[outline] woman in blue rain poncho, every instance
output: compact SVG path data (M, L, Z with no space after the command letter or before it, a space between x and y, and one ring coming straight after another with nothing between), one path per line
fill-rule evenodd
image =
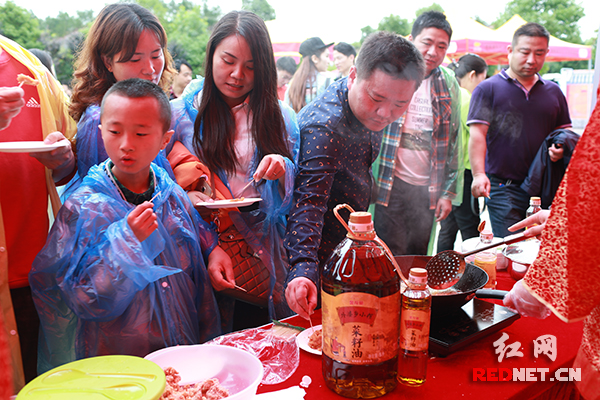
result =
M201 219L192 207L184 191L169 178L164 170L153 165L156 198L152 201L158 218L158 228L140 244L127 223L127 216L134 206L124 200L106 171L108 160L97 166L92 167L77 191L71 195L59 212L46 244L34 262L30 276L30 281L41 322L38 368L39 373L67 362L91 356L110 354L126 354L144 356L153 351L172 345L201 343L220 334L220 322L216 304L205 263L217 242L216 236Z
M116 3L104 7L97 16L76 59L74 77L75 84L69 110L71 115L77 122L76 146L77 160L77 173L65 186L61 197L63 201L75 191L91 167L100 163L108 158L98 127L100 120L100 103L107 90L116 82L131 78L138 78L151 81L162 87L165 91L169 89L174 71L171 67L172 59L167 48L167 39L166 34L158 18L145 8L135 3ZM155 163L166 170L174 178L168 162L162 152L155 158Z
M270 295L268 301L268 310L250 307L238 301L235 306L231 297L217 295L225 330L240 329L288 316L291 312L285 300L284 287L288 266L282 239L292 199L294 179L297 169L299 134L295 113L277 99L277 77L271 42L264 22L253 13L245 11L233 11L224 16L214 28L207 46L206 76L204 80L194 80L186 89L182 97L171 102L173 116L171 127L175 132L166 150L170 159L174 147L182 145L199 159L223 182L229 198L258 197L263 199L249 208L229 212L229 218L254 252L258 254L270 272ZM246 323L240 321L238 316L241 309L245 309ZM252 180L256 182L246 189L246 184ZM178 166L172 162L176 177ZM204 199L196 199L190 194L194 203Z

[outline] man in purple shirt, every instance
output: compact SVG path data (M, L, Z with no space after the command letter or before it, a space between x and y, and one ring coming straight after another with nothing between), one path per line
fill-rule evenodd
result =
M512 42L508 47L509 68L483 82L473 91L467 123L470 128L469 152L473 175L472 192L474 197L488 197L487 204L494 235L502 238L511 234L507 228L523 219L528 205L529 195L520 187L537 152L547 135L556 129L570 127L571 123L566 100L558 85L542 79L538 73L542 67L548 52L549 32L542 26L535 23L527 23L515 31Z

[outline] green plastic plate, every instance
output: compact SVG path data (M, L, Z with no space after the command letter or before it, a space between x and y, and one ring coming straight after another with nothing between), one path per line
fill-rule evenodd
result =
M17 400L67 400L71 399L102 400L157 400L163 394L165 387L165 375L161 367L151 361L139 357L115 355L116 356L101 356L79 360L60 366L41 375L26 385L18 394Z

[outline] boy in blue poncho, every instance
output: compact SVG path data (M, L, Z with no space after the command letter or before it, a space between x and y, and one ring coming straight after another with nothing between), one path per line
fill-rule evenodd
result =
M206 265L207 260L212 277L232 277L231 261L224 251L217 246L217 236L200 218L185 193L162 169L150 163L169 141L173 131L168 131L171 117L168 99L159 87L149 81L131 79L116 83L106 94L102 102L101 131L109 159L99 165L92 167L80 186L61 208L44 247L35 260L29 277L35 303L41 322L38 373L80 358L111 354L145 355L160 348L180 344L191 344L203 342L220 334L220 320Z

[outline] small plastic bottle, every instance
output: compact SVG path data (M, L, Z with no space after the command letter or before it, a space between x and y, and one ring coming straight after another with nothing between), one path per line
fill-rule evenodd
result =
M542 210L541 205L541 198L539 197L530 197L530 205L529 207L526 211L526 218Z
M484 288L496 289L496 275L497 253L496 249L492 248L475 254L474 264L484 270L488 275L489 279ZM480 242L478 246L479 247L491 244L493 240L493 234L491 230L485 229L480 232Z
M409 278L410 287L406 289L402 295L402 300L400 339L400 350L398 358L398 381L405 385L415 387L420 386L425 382L428 359L428 353L431 307L431 295L427 287L427 271L423 268L411 268Z

